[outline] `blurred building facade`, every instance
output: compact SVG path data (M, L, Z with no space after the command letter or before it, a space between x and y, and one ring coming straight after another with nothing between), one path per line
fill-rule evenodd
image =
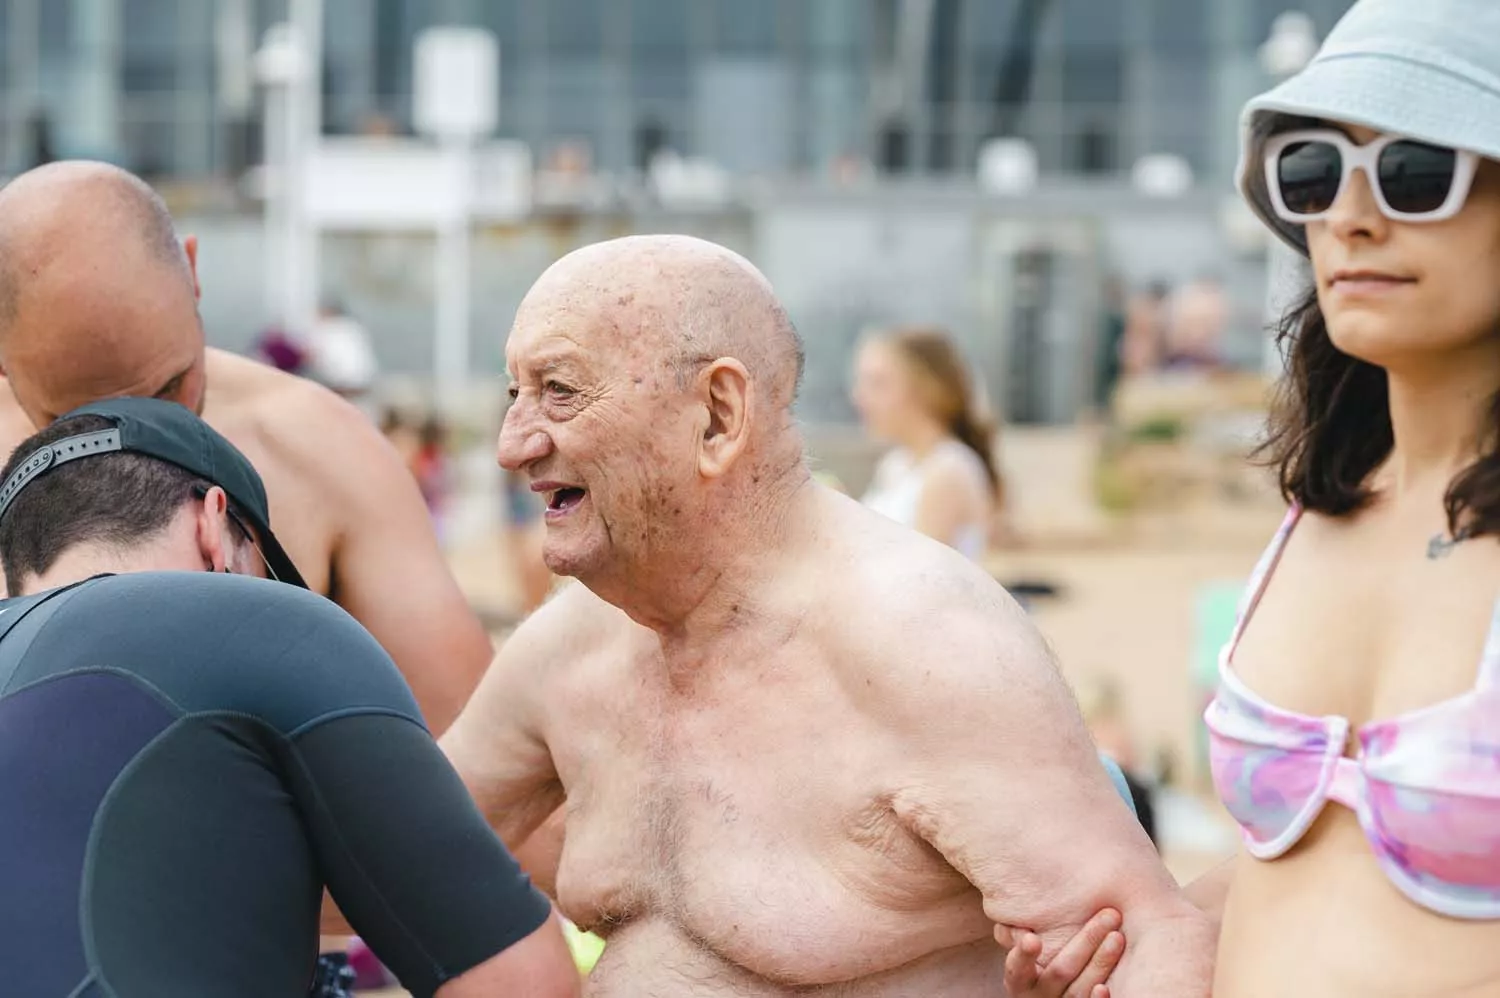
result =
M848 421L847 364L857 336L884 323L938 323L959 336L1000 412L1015 423L1069 421L1091 398L1108 277L1135 288L1214 275L1236 305L1224 348L1228 361L1253 367L1262 352L1266 258L1260 227L1231 198L1237 108L1271 80L1258 54L1279 14L1301 10L1323 35L1352 0L324 0L323 131L333 135L411 135L414 40L426 26L476 24L496 33L501 49L499 137L524 141L540 171L605 181L610 197L537 204L529 219L477 226L472 251L472 371L481 377L500 373L502 337L526 288L557 256L588 241L641 230L695 232L746 253L774 282L809 344L804 415L820 422ZM267 305L269 236L243 178L259 160L263 98L252 77L252 57L269 27L288 18L288 0L0 0L0 172L14 172L51 158L96 157L126 165L165 189L181 227L202 237L203 319L215 344L245 350L274 317ZM433 357L434 242L428 233L361 231L326 232L321 240L321 291L338 296L369 326L384 370L425 375ZM727 169L740 194L714 206L684 208L629 195L630 185L665 151ZM1034 148L1040 183L1000 196L975 183L980 150L991 137L1021 137ZM1166 196L1141 192L1129 179L1140 159L1167 154L1187 165L1195 182Z
M1232 159L1234 108L1267 80L1255 54L1278 13L1304 10L1325 33L1351 0L325 0L324 121L329 132L409 129L413 40L421 28L438 23L478 24L496 31L502 48L502 134L526 140L542 164L557 156L615 174L641 168L661 148L709 159L736 173L829 177L867 165L891 173L972 174L981 142L997 134L1019 135L1033 142L1043 174L1124 174L1140 156L1165 152L1182 156L1199 177L1222 184ZM286 17L287 0L0 0L0 78L5 81L0 163L13 171L47 155L103 157L150 175L201 176L234 171L255 155L256 98L248 57L269 25Z

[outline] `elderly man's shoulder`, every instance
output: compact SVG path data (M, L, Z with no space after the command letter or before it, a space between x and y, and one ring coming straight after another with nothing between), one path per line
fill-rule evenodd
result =
M940 671L952 691L989 686L997 670L1027 672L1040 668L1051 669L1049 652L1033 621L992 576L952 549L900 527L886 538L872 538L859 554L859 562L831 598L839 611L828 618L845 653L840 659L876 689L900 689Z
M569 580L562 583L546 602L527 617L505 641L503 655L519 661L527 667L555 669L559 662L577 663L587 651L618 645L641 629L620 610L599 597L579 582Z

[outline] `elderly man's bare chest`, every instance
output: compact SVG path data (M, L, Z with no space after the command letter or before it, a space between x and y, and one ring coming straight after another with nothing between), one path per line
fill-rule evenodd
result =
M898 751L850 701L814 653L792 670L770 661L745 662L743 677L684 696L667 695L640 678L569 691L565 718L548 736L568 796L567 835L558 878L559 903L568 917L613 939L604 968L637 963L636 945L657 949L676 938L679 951L641 962L644 967L690 959L780 986L807 986L879 974L988 935L978 899L937 854L899 824L888 809L886 782Z

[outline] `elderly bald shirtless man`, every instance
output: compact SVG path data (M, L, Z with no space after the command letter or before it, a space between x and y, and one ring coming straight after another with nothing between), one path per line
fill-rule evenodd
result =
M198 413L247 455L264 478L276 533L310 588L333 598L372 632L398 665L435 733L444 730L463 705L493 654L489 638L451 577L412 477L373 425L355 408L319 386L223 351L206 348L198 309L197 240L178 239L165 206L148 185L125 171L99 163L66 162L41 167L15 179L0 192L0 365L7 382L0 390L0 461L33 432L82 404L116 396L153 396L179 402Z
M578 579L517 629L444 744L501 837L515 848L561 806L566 820L560 850L533 868L570 919L608 939L588 986L594 997L792 995L992 997L1002 993L1004 953L991 938L995 924L1031 928L1053 954L1102 906L1120 910L1128 947L1109 984L1114 998L1197 998L1209 993L1213 928L1179 892L1101 768L1078 711L1037 632L1000 586L961 556L812 481L792 409L802 359L798 337L768 284L744 259L711 244L681 237L635 237L581 249L550 268L523 301L506 349L514 396L499 442L501 464L526 475L547 500L545 558L553 571Z

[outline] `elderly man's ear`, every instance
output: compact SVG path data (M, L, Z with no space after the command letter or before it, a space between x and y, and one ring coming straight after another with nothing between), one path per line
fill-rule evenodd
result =
M725 475L747 447L749 437L753 388L747 371L740 362L731 358L721 358L706 367L700 376L700 391L705 405L702 434L699 446L698 460L700 473L707 478L716 478Z

